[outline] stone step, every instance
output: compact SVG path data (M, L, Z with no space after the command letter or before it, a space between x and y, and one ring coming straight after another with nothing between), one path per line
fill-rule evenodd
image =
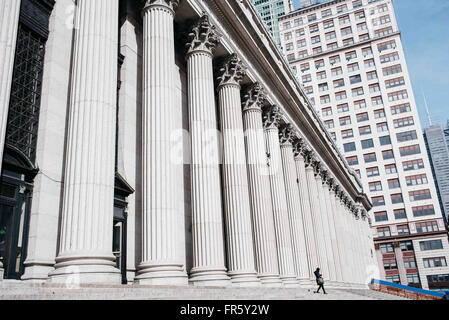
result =
M327 289L328 295L314 293L310 290L302 288L293 289L289 288L252 288L194 287L144 286L130 285L126 286L94 285L82 286L75 288L69 288L64 285L36 284L9 281L0 282L0 300L125 300L238 300L401 300L405 298L366 289L345 289L341 288L335 289Z

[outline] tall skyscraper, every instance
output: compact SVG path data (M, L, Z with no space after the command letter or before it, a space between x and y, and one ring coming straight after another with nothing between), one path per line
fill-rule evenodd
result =
M424 136L429 157L431 162L433 174L437 188L438 195L441 207L443 210L447 224L449 212L449 126L445 130L441 125L435 124L437 125L431 125L425 129Z
M293 9L293 4L292 0L252 0L253 3L257 10L260 14L263 20L266 24L268 29L273 36L277 44L280 45L279 22L279 18L294 10Z
M432 289L449 288L449 268L446 263L449 258L449 244L422 132L416 105L401 41L401 34L396 21L392 0L333 0L302 8L280 18L282 47L287 58L330 134L344 153L349 164L357 172L375 207L370 213L377 257L381 272L380 277L388 281Z

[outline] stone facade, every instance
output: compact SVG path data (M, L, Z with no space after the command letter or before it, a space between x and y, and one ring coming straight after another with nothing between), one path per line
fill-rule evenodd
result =
M367 214L371 205L361 186L323 126L250 1L133 0L79 0L74 7L71 0L49 1L48 35L43 62L40 117L35 159L29 161L34 173L29 180L32 203L22 212L26 219L19 226L22 255L18 273L12 272L12 253L3 254L5 278L54 283L133 283L137 285L311 287L314 282L314 269L319 266L328 284L336 286L365 286L370 279L370 270L376 263ZM8 161L14 154L5 144L3 184L10 169L22 170ZM11 41L0 43L0 54L13 55L14 47ZM13 37L12 27L0 29L1 39ZM4 72L1 84L16 81L10 72ZM1 96L2 108L8 109L8 99ZM35 0L22 0L27 5L36 5ZM7 0L0 3L12 12ZM3 114L0 122L10 125ZM7 25L24 23L16 19ZM73 21L67 15L73 9Z

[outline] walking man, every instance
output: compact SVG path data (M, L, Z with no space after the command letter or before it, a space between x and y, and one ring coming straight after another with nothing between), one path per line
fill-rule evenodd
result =
M319 286L317 291L314 293L319 293L319 291L322 287L323 291L323 293L326 294L324 287L324 280L320 272L320 268L318 266L314 273L316 277L316 281L318 285Z

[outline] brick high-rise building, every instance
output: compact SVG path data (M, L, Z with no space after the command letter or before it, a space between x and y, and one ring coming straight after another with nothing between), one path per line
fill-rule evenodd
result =
M289 62L331 135L343 151L348 162L358 174L374 205L371 215L373 222L372 228L378 260L381 272L380 277L388 281L434 289L449 287L449 268L446 263L449 258L449 244L422 132L401 40L401 34L396 21L392 0L334 0L305 7L290 13L280 18L282 48Z

